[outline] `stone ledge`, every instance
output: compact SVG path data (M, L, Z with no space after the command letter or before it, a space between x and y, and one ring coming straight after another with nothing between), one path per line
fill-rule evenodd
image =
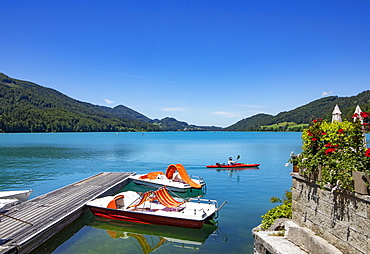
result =
M274 236L271 234L276 234L281 231L253 231L254 241L254 254L262 254L266 253L266 249L269 253L276 254L307 254L307 252L303 250L287 239L287 238L279 236Z
M331 254L342 254L342 252L332 245L327 241L320 237L315 234L314 232L307 228L298 226L298 225L291 221L285 221L285 226L286 232L285 234L286 238L310 253Z
M281 220L278 219L276 223L269 229L271 231L263 231L258 227L253 229L254 245L254 254L261 254L267 253L278 254L305 254L309 253L332 254L344 254L327 241L316 235L314 232L307 228L299 226L292 221L287 219ZM285 233L284 236L277 236L283 233L284 231L275 231L275 226L280 228L284 227Z

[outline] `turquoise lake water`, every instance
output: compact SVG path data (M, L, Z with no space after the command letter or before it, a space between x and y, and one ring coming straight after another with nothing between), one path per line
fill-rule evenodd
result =
M267 132L155 132L151 133L61 133L39 134L0 134L0 190L33 189L32 198L46 193L101 172L129 172L146 173L152 171L165 171L169 164L182 163L189 174L203 177L207 184L206 198L215 199L220 203L229 200L219 213L217 227L207 226L200 230L184 229L170 227L113 222L99 219L88 213L39 249L37 253L149 253L154 250L158 253L253 253L253 238L250 230L261 223L261 215L276 205L269 202L272 196L282 197L291 186L291 167L284 167L291 152L299 153L301 149L301 133ZM259 169L233 170L219 170L207 169L205 165L226 162L231 155L235 160L237 154L241 156L239 163L261 163Z

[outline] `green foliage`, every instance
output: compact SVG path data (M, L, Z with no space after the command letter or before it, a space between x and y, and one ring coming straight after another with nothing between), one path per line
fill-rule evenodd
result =
M307 125L309 124L297 124L294 122L281 122L283 123L278 123L270 125L260 126L260 130L263 131L301 131L309 126Z
M321 119L331 120L333 110L336 104L340 106L342 112L342 116L344 119L351 118L357 105L360 105L363 111L370 111L370 90L361 93L355 96L349 97L339 97L335 96L325 97L290 111L280 113L275 116L264 114L260 114L247 118L243 119L236 123L226 128L227 131L302 131L314 119L323 118ZM271 128L268 126L287 122L295 122L298 126L289 126L289 128ZM300 124L306 124L306 126L300 126ZM265 125L265 129L261 127Z
M272 197L270 200L271 203L279 203L281 204L271 209L265 214L261 216L263 220L262 219L262 223L261 228L265 230L269 228L274 222L276 219L281 218L288 218L288 219L292 218L292 193L291 191L287 191L286 190L285 195L282 199L276 197Z
M205 127L191 126L185 123L173 119L173 121L152 120L141 114L133 110L122 105L112 108L94 105L87 103L75 100L55 90L40 86L33 83L10 78L0 72L0 132L98 132L143 131L153 131L184 130L185 127L188 130L220 130L223 128L211 127Z
M359 120L329 123L320 119L313 121L311 126L302 133L303 151L298 160L298 165L303 175L316 181L319 185L328 187L334 190L340 189L353 190L353 186L352 171L370 171L370 158L369 151L364 143L364 126Z

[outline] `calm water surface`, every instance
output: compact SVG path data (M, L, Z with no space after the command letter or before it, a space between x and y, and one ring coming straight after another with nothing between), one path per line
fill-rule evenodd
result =
M129 172L146 173L150 171L165 171L168 165L174 163L182 163L190 175L202 176L207 184L206 198L219 200L219 204L228 199L228 202L219 213L218 227L207 226L200 230L184 229L170 227L113 222L99 219L88 213L39 249L37 253L149 253L153 251L160 253L253 253L253 238L251 232L252 228L260 224L261 220L260 216L275 205L269 202L271 196L281 197L291 186L290 167L284 167L292 150L298 154L301 150L301 133L239 132L161 132L159 133L63 133L41 134L0 134L0 190L25 189L34 189L33 197L43 194L101 172ZM205 165L227 162L229 156L235 157L241 155L239 162L262 164L258 169L236 170L214 170L205 168Z

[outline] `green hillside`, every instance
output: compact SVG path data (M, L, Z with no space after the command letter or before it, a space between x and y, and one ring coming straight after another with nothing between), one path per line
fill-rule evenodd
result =
M282 112L274 116L266 114L259 114L242 120L224 129L228 131L300 131L304 128L314 119L321 118L330 121L332 116L332 112L335 106L338 105L342 113L342 118L343 120L351 118L357 105L359 105L363 111L370 111L370 91L365 91L355 96L349 97L341 97L333 96L322 98L287 112ZM285 123L295 123L293 124L287 124Z
M290 111L280 113L275 116L264 114L259 114L241 120L225 129L212 126L197 126L188 124L169 117L160 120L156 119L151 119L136 111L122 105L117 106L113 108L95 105L73 99L53 89L40 86L30 82L13 79L0 72L0 132L63 132L130 131L217 131L223 130L232 131L302 131L313 119L320 118L330 120L332 112L336 104L340 107L343 119L351 118L356 106L360 105L363 111L370 111L370 91L365 91L355 96L349 97L341 97L333 96L322 98Z
M129 108L122 105L112 108L94 105L89 103L81 102L71 98L53 89L40 86L30 82L13 79L1 73L0 74L0 132L69 132L124 131L156 131L179 130L213 130L222 128L208 127L201 127L191 126L186 123L174 120L169 123L166 118L163 123L159 120L152 120L145 116Z

